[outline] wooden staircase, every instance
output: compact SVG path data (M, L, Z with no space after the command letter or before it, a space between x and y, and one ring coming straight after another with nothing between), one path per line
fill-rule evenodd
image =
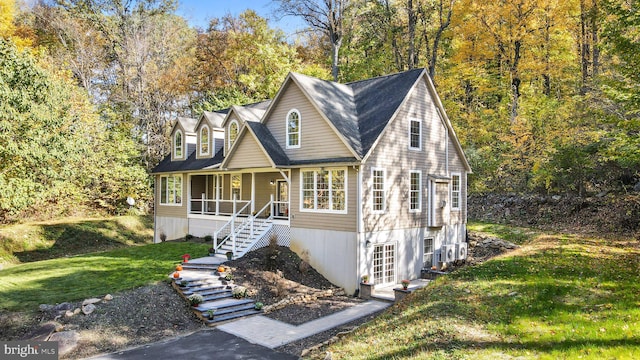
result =
M210 326L214 326L231 320L244 317L263 313L261 309L256 309L256 301L248 298L234 298L232 292L237 285L232 280L228 281L224 279L226 273L221 273L217 271L218 265L196 264L183 263L183 269L180 273L181 277L173 279L172 285L181 296L187 301L189 296L195 294L201 295L205 300L196 307L194 306L190 307L200 319ZM213 319L209 318L208 314L211 309L214 313Z
M274 202L273 199L268 203L254 215L241 216L251 204L251 201L231 216L229 221L218 229L214 234L214 239L213 247L217 251L215 256L226 258L226 254L231 251L233 260L241 257L251 250L254 245L268 235L273 225L273 214Z

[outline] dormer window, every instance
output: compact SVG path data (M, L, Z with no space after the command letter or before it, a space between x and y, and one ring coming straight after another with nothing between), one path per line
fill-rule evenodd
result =
M209 127L206 125L201 128L200 133L200 147L199 152L201 156L209 155L210 142L209 131Z
M300 121L301 119L300 114L297 110L293 109L287 114L286 121L286 148L300 148Z
M228 142L228 148L231 148L238 135L239 130L239 126L238 121L234 120L230 123L229 127Z
M174 158L182 158L183 156L183 139L182 130L177 130L174 136Z

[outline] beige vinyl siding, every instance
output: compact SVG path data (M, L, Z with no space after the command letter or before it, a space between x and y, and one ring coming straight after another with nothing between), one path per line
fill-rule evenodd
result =
M363 168L363 219L365 232L403 228L426 227L427 223L428 210L427 191L428 175L446 176L447 131L440 118L427 88L424 80L418 83L411 94L394 119L390 123ZM372 214L371 188L372 184L371 168L379 168L387 170L385 181L387 210L382 214ZM410 170L422 172L421 211L415 213L409 211ZM409 119L417 119L422 121L422 150L409 150ZM456 153L450 145L450 156Z
M291 224L291 228L300 228L321 229L343 231L357 231L357 213L356 209L357 199L357 173L351 166L347 168L347 214L340 214L306 211L300 211L300 169L293 170L291 174L291 187L290 192L291 200L290 204Z
M345 157L354 156L351 152L312 104L304 95L295 83L290 82L282 92L278 102L265 121L266 126L291 160L306 160ZM300 114L300 148L286 149L286 117L291 109L297 109Z
M270 184L271 179L275 180L281 178L280 174L272 173L255 173L255 211L261 210L270 200L271 195L275 196L275 192L276 186Z
M467 215L467 173L460 154L456 150L452 139L450 137L449 146L450 170L451 173L460 173L460 210L451 211L451 224L462 223L466 223Z
M183 174L182 179L183 183L182 190L182 203L180 206L176 206L160 205L161 193L160 185L160 181L161 175L156 175L156 184L155 188L156 196L155 205L156 203L156 208L155 212L156 216L169 217L183 218L187 218L187 203L188 199L187 194L186 178Z
M251 200L252 178L252 174L250 173L245 173L241 174L241 199L244 200Z
M246 132L238 141L237 147L231 155L226 168L235 169L265 167L272 167L271 163L268 158L262 150L253 135Z
M231 176L230 174L224 174L223 177L223 183L222 190L221 199L227 200L231 200L230 190Z

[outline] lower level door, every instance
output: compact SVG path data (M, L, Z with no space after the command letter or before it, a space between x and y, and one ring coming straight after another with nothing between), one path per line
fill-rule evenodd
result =
M396 282L395 270L396 264L396 257L395 244L381 244L376 246L375 244L373 258L373 279L375 285L388 284L395 284Z

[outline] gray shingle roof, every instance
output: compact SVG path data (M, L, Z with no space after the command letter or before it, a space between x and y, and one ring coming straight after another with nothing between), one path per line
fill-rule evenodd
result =
M207 168L219 164L224 160L223 149L220 149L213 158L199 159L196 158L196 144L188 144L187 149L189 155L186 160L180 161L171 161L171 155L166 156L152 171L152 173L159 173L174 172L198 170Z
M210 124L215 127L220 128L222 127L222 123L225 117L226 113L227 112L212 112L204 111L202 116L205 117Z
M364 158L407 96L412 87L424 72L424 69L415 69L410 71L344 84L319 79L292 72L291 76L316 105L359 157ZM270 132L261 122L251 120L261 120L271 103L271 99L258 103L233 107L240 117L245 119L273 161L280 166L285 166L339 162L353 162L358 160L354 158L291 161ZM223 162L221 150L211 159L196 159L192 152L186 160L172 162L169 155L151 172L161 172L200 169ZM229 108L215 113L220 114L228 114Z
M183 117L178 117L177 120L181 125L185 132L191 133L195 133L195 128L198 121L199 120L191 118Z
M330 121L337 130L360 157L364 157L396 111L402 103L417 80L425 69L415 69L410 71L344 84L322 80L299 74L293 74L296 80Z

